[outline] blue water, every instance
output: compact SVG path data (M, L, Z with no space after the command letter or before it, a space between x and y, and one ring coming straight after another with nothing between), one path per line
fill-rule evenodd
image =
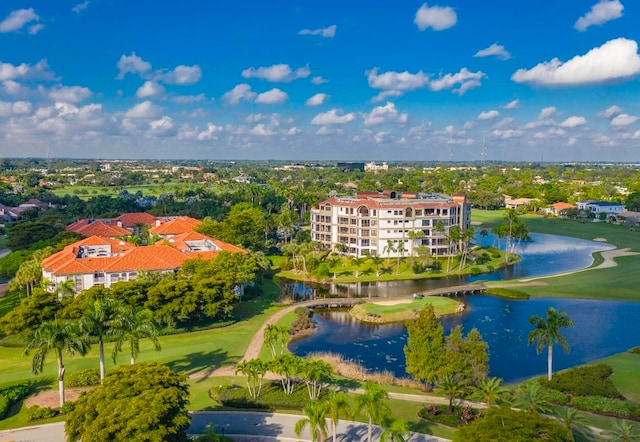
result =
M534 346L527 346L527 338L531 327L528 322L530 316L535 314L544 317L549 306L566 311L575 323L575 327L561 331L571 346L570 354L565 354L560 346L554 346L554 371L577 365L625 351L640 344L640 303L567 299L536 299L525 301L517 301L488 296L473 296L462 299L468 307L463 314L445 317L442 321L446 332L458 325L462 325L465 332L477 327L489 345L490 375L500 377L506 382L514 382L546 372L546 350L538 356ZM515 252L523 257L522 261L508 269L471 278L450 278L441 280L404 281L382 284L361 284L342 287L340 294L351 293L358 296L389 297L410 294L415 291L475 280L496 280L531 277L567 272L587 267L593 263L592 252L615 248L609 244L551 235L531 234L533 241L520 244ZM352 318L345 312L323 312L313 315L319 327L314 335L292 343L289 347L292 352L302 356L315 351L328 351L341 354L362 364L372 370L390 370L398 376L406 376L403 349L406 342L406 329L403 324L371 325L362 323ZM484 243L491 244L492 238L488 236Z

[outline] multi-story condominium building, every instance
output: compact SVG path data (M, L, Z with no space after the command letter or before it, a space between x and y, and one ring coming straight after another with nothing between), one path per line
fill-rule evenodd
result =
M625 210L625 205L623 204L612 202L589 200L585 201L578 201L577 206L579 210L585 210L593 212L597 217L600 213L604 213L608 216L614 216L620 213Z
M432 256L445 256L458 253L458 244L450 242L447 238L449 230L454 226L459 226L463 231L470 226L471 206L464 195L449 196L440 194L406 193L388 190L383 192L358 192L355 197L333 197L321 202L311 210L311 240L320 242L324 249L342 252L354 256L387 256L391 257L416 255L420 246L427 246Z

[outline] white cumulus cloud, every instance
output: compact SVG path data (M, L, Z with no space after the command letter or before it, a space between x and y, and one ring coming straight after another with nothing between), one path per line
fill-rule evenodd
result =
M520 101L517 99L514 100L502 106L505 109L515 109L519 107Z
M162 110L159 106L154 105L151 101L145 101L135 105L131 108L126 111L125 117L130 118L153 118L157 117L161 114Z
M324 93L318 93L306 100L305 104L308 106L317 106L321 105L325 103L329 97L330 96Z
M246 101L250 102L254 100L257 94L251 90L251 88L247 83L243 83L235 86L234 88L223 95L223 100L230 104L237 104L241 101Z
M328 125L343 124L351 122L355 119L355 113L349 113L342 115L337 115L340 111L337 109L332 109L326 112L317 114L311 121L311 124L324 126Z
M555 106L551 106L542 109L539 114L538 119L539 120L547 119L552 117L557 113L557 109Z
M264 124L260 123L255 126L251 129L249 130L249 134L253 135L264 136L269 136L274 135L277 133Z
M415 15L414 22L420 30L424 30L428 28L431 28L436 31L444 30L455 26L457 22L457 15L453 8L449 7L444 7L438 6L428 7L427 3L424 3L418 10Z
M285 102L288 98L287 94L278 88L274 88L270 90L263 93L258 94L255 99L255 103L264 104L281 104Z
M166 83L170 84L185 85L189 85L197 83L201 79L202 73L201 69L198 65L190 66L183 65L179 65L171 71L163 76L162 80Z
M72 8L72 11L76 13L79 13L85 10L89 7L90 2L87 0L83 2L76 5Z
M315 85L318 85L323 84L328 82L329 81L320 76L316 76L311 79L311 83Z
M333 38L335 35L337 29L337 25L332 25L325 28L316 29L310 30L312 29L303 29L298 32L299 35L317 35L321 36L325 38Z
M364 125L374 125L381 124L387 122L393 121L397 121L398 117L398 112L393 102L388 102L383 106L378 106L373 109L370 113L364 115ZM401 115L405 115L404 118L406 122L406 113Z
M618 38L607 42L599 47L592 49L585 55L579 55L564 63L556 58L550 61L541 63L529 70L519 69L510 78L517 83L527 83L542 86L570 86L601 83L613 80L628 79L640 73L640 57L638 53L638 45L635 41L622 38Z
M447 74L429 82L429 88L434 91L438 91L446 89L452 89L452 91L461 95L473 88L481 86L481 79L486 76L482 71L474 72L469 71L467 68L462 68L458 73L452 74Z
M568 128L574 128L580 126L585 125L587 121L584 117L580 116L572 116L570 117L569 117L559 124L561 127Z
M601 0L591 8L591 10L583 16L578 19L574 26L575 29L579 31L586 31L589 26L596 25L600 25L612 20L622 17L622 14L624 7L619 0Z
M295 70L292 70L290 66L286 64L276 64L268 67L249 68L242 71L242 76L247 79L252 78L264 79L270 82L290 82L301 78L305 78L309 76L311 72L308 66L302 67Z
M53 74L49 68L46 60L42 60L34 65L30 65L23 63L17 66L10 63L6 63L0 62L0 81L14 80L18 78L40 79L44 79L48 80L53 78Z
M615 105L613 105L598 114L598 116L600 116L606 118L610 118L619 114L622 113L622 108L619 107Z
M507 51L504 46L495 43L484 49L480 50L474 54L474 57L485 57L494 56L502 60L507 60L511 58L511 54Z
M130 56L122 55L117 65L119 72L116 78L119 79L123 79L126 74L129 73L139 74L141 75L147 72L151 69L151 64L145 61L141 58L137 56L135 52L132 52Z
M55 101L60 101L64 102L77 103L82 101L90 97L92 93L89 88L77 86L73 86L69 87L65 86L60 86L53 89L49 92L49 96Z
M615 127L626 126L634 123L638 121L638 117L623 113L618 115L611 120L611 125Z
M147 81L137 90L136 95L139 98L147 98L162 95L165 91L163 86L153 81Z
M33 8L29 8L27 9L23 9L12 11L5 19L0 22L0 33L16 32L23 28L27 23L40 21L40 17L35 12ZM37 30L43 29L41 27Z
M479 114L478 117L479 120L488 120L497 118L499 116L499 112L496 110L492 110L488 111L484 111Z
M414 74L407 71L399 72L390 71L384 73L378 74L379 68L377 67L366 72L369 86L376 89L380 89L384 91L394 91L390 93L397 96L404 92L411 91L422 88L428 85L429 81L429 75L420 71Z

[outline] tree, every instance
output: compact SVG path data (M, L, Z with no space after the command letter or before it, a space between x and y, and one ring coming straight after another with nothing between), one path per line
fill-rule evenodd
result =
M397 255L398 253L397 260L396 273L399 274L400 270L400 260L403 256L404 258L404 252L406 251L403 240L397 243L396 249Z
M405 420L401 419L392 419L389 423L385 424L384 430L380 436L380 442L405 442L407 437L410 435L410 432L408 424Z
M537 381L522 383L516 391L516 395L514 399L514 404L516 407L531 413L550 413L552 409L549 395L547 393Z
M555 414L559 421L563 423L569 435L568 442L575 442L575 435L578 434L585 438L590 432L587 419L584 414L580 413L577 409L570 407L556 407L556 412Z
M449 408L451 413L453 413L454 409L453 401L458 398L462 397L466 391L464 383L459 379L455 376L451 374L448 374L441 377L435 387L444 394L443 395L449 400Z
M256 399L260 396L263 383L263 378L267 371L267 365L261 359L252 359L250 360L244 361L237 365L235 372L237 375L238 371L247 377L247 388L250 396L254 399Z
M118 354L125 343L129 343L131 365L135 364L135 360L140 352L139 343L141 339L147 338L152 340L156 351L160 351L161 347L158 338L158 331L153 318L153 313L147 309L140 309L130 306L122 306L115 315L114 321L112 325L112 333L115 338L115 345L112 353L112 357L115 365Z
M368 427L367 438L368 442L372 442L372 427L373 423L379 424L382 423L390 411L388 405L384 402L388 397L388 393L379 386L368 381L365 385L364 393L357 396L355 400L355 413L364 412L368 419Z
M336 428L339 421L340 413L343 412L348 415L350 411L349 399L346 393L335 390L329 390L328 394L325 400L327 407L327 413L331 422L332 430L332 436L333 442L336 442L337 438L337 432Z
M29 336L33 334L38 327L44 322L54 320L62 305L58 300L56 294L43 291L37 291L32 296L21 299L19 305L0 318L0 330L5 336L16 335Z
M267 345L271 352L272 358L275 358L277 354L284 354L284 350L287 342L288 342L290 335L288 327L284 326L285 325L279 326L274 324L270 324L266 326L264 333L264 341L265 345Z
M365 260L364 258L360 257L352 257L351 259L351 263L354 265L355 269L355 277L358 278L359 276L359 268L363 263Z
M101 383L104 378L105 374L104 342L111 332L116 312L122 311L121 305L115 299L108 297L101 299L97 299L87 305L88 307L80 321L81 327L87 332L89 336L93 336L97 339L99 346L99 353L100 375Z
M61 321L55 320L42 323L28 342L24 350L24 355L28 354L30 350L35 350L32 362L32 370L35 375L42 372L45 359L49 352L54 352L57 360L60 407L63 406L65 401L65 389L64 385L65 369L63 358L63 353L75 354L76 353L83 355L89 350L89 343L87 337L77 322L69 321Z
M447 248L448 252L447 269L447 273L450 272L451 263L453 258L454 253L452 253L451 248L452 245L457 244L461 241L462 236L462 232L459 226L451 227L447 236L447 240L448 246ZM454 249L456 250L459 248L455 245Z
M330 258L329 258L325 261L327 264L330 271L332 271L334 280L337 276L337 272L333 271L338 265L341 261L338 257L332 257Z
M323 402L313 402L303 408L302 412L306 417L297 422L294 428L295 433L299 436L307 425L310 427L311 438L313 442L318 441L325 441L327 433L327 424L326 420L327 408L327 404Z
M253 250L259 250L263 248L265 241L264 236L265 228L268 226L265 213L259 208L248 202L241 202L232 206L226 219L222 221L215 221L210 218L205 218L200 226L195 229L205 235L215 238Z
M566 442L568 434L565 428L559 423L554 420L543 417L537 414L521 411L513 410L507 407L493 407L485 412L484 416L476 419L467 425L459 427L454 433L453 442L483 442L487 441L498 442L528 441L541 440L549 442Z
M294 390L295 385L292 378L299 372L301 364L304 360L298 356L288 353L287 354L277 355L269 364L269 370L281 376L282 376L281 383L285 394L292 394Z
M371 256L370 259L372 264L375 269L376 273L376 277L379 278L380 276L380 267L383 263L384 262L382 258L378 256Z
M465 337L462 332L462 326L457 326L451 330L450 334L445 339L445 350L446 356L444 361L444 365L441 371L442 375L453 375L465 382L472 384L476 384L488 374L488 347L487 343L483 341L482 336L476 328L472 329Z
M433 383L440 374L442 366L444 362L445 352L443 329L441 324L436 317L434 308L431 304L427 304L420 312L416 319L406 324L408 333L407 344L404 348L406 360L406 369L408 373L413 375L416 379L424 381L428 383Z
M627 420L623 419L618 419L613 421L612 428L609 430L603 432L602 434L608 436L610 441L619 442L631 442L640 440L640 428L638 425L634 424Z
M387 253L387 265L390 266L391 253L395 253L397 250L394 244L394 240L387 240L387 244L384 246L383 253Z
M480 234L482 238L481 243L481 247L484 247L485 243L485 240L488 234L488 233L487 229L481 229L480 232Z
M501 386L502 379L495 377L485 378L479 381L477 386L471 386L472 391L471 398L481 400L487 404L487 408L490 408L503 398L507 394L508 390L507 388Z
M573 327L574 323L573 320L569 318L566 312L554 309L553 307L548 307L546 319L536 315L529 317L529 323L535 328L528 334L528 344L536 343L536 350L539 355L546 345L548 349L548 380L552 380L552 362L553 346L554 342L560 343L565 351L569 353L569 346L566 340L560 333L561 328Z
M104 383L80 397L67 417L66 430L69 441L98 442L109 440L187 442L186 430L191 422L187 412L187 406L189 402L189 387L185 373L174 373L166 366L156 363L142 363L131 366L123 366L112 371L104 378Z
M329 364L321 360L302 360L299 369L299 373L305 381L309 395L311 400L317 400L319 399L323 383L329 379L333 371L333 367Z

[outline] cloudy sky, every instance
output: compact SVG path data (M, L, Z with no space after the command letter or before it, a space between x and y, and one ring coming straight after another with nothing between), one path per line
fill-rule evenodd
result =
M0 4L0 157L39 156L94 158L304 159L461 161L481 159L485 144L486 160L569 161L640 161L640 3L632 0L539 0L531 3L508 0L377 1L365 0L290 1L151 0L3 0Z

